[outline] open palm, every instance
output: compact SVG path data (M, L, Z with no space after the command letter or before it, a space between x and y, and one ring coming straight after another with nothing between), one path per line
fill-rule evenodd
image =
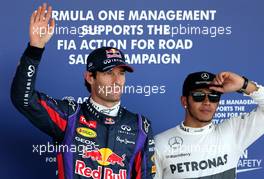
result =
M36 10L31 16L30 21L30 45L33 46L40 48L43 48L45 45L49 40L52 37L55 25L55 23L54 19L51 19L52 8L50 5L46 13L46 7L47 7L46 3L45 3Z

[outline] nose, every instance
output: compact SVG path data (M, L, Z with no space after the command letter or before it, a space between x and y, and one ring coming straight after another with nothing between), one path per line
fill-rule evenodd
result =
M208 95L207 93L203 102L205 104L210 104L209 97L208 99Z

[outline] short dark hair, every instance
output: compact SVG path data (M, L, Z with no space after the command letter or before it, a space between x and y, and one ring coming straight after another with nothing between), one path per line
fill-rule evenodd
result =
M84 83L88 91L91 93L91 85L86 81L88 80L84 79ZM96 71L92 72L91 72L94 79L96 79Z

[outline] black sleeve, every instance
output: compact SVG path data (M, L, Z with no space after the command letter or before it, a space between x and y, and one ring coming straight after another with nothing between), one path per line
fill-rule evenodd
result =
M35 90L35 84L37 73L38 66L44 49L39 48L28 45L28 46L21 58L14 77L11 88L11 98L12 102L17 109L25 116L29 119L31 123L44 132L52 137L57 140L62 140L64 136L65 129L67 125L67 118L70 113L75 110L75 105L69 105L68 101L54 99L43 93L41 93Z

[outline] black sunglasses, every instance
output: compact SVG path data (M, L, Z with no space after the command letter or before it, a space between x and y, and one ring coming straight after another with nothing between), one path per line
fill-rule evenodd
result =
M212 93L207 93L199 91L194 91L196 92L190 92L190 93L192 97L195 102L201 102L205 100L206 96L207 96L210 102L215 103L219 102L221 97L221 93L214 92Z

